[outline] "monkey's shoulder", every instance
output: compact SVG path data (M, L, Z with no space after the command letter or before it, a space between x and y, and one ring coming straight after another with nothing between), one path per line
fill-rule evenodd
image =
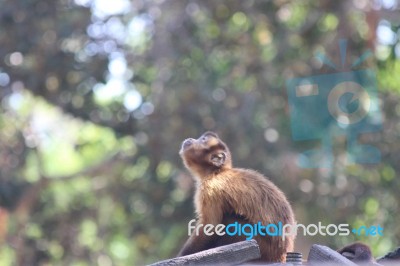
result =
M269 185L273 183L267 178L267 177L260 173L256 171L251 169L239 168L233 168L226 171L226 172L222 174L222 179L226 180L228 182L233 182L232 185L243 183L248 185L249 186L253 185L251 184L258 185L262 184L265 185Z
M256 171L250 169L236 168L231 168L223 171L203 181L201 185L201 191L209 195L214 195L234 193L244 192L246 193L252 188L256 190L265 189L269 188L274 189L276 186L264 176Z

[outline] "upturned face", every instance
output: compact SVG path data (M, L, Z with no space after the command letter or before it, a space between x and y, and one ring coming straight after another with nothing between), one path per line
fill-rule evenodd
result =
M202 178L214 173L218 172L224 169L231 168L231 158L229 150L226 144L220 140L217 134L213 132L206 132L197 139L189 138L183 141L179 154L188 170L198 177Z

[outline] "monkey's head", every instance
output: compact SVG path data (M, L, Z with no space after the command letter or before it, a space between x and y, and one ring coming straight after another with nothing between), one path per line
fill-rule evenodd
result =
M197 139L190 138L183 141L180 152L179 153L186 167L190 171L196 176L200 178L203 178L211 174L220 172L221 170L232 168L231 155L227 145L220 139L216 133L212 132L206 132Z

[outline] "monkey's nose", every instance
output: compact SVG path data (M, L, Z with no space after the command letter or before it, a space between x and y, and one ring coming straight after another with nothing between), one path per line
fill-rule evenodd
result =
M182 149L185 149L192 145L195 140L191 138L184 140L182 144Z

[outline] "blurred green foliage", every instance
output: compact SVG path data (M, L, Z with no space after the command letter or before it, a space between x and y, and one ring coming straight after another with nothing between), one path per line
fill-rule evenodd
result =
M5 0L0 2L0 195L0 207L9 211L9 218L0 213L0 220L7 229L5 237L0 233L0 265L140 265L175 256L187 236L187 222L194 217L192 204L193 182L183 167L178 154L181 141L188 137L195 137L207 130L217 131L231 148L235 165L255 169L265 174L285 192L292 203L299 223L348 223L352 226L381 224L384 228L384 237L298 237L296 249L307 254L310 244L318 242L336 248L355 240L361 240L372 246L375 256L382 255L399 244L400 229L397 224L399 218L400 128L398 122L400 115L399 94L400 48L399 38L398 1L290 1L282 0L260 1L159 1L45 0L39 1ZM382 152L382 163L372 166L344 164L345 139L335 139L335 163L333 169L306 170L296 167L296 154L311 143L294 143L291 138L285 84L287 78L329 72L313 57L316 52L326 53L335 62L339 62L337 42L341 38L349 39L348 60L354 59L370 48L376 56L363 66L376 69L384 119L384 129L381 133L362 137L378 146Z

